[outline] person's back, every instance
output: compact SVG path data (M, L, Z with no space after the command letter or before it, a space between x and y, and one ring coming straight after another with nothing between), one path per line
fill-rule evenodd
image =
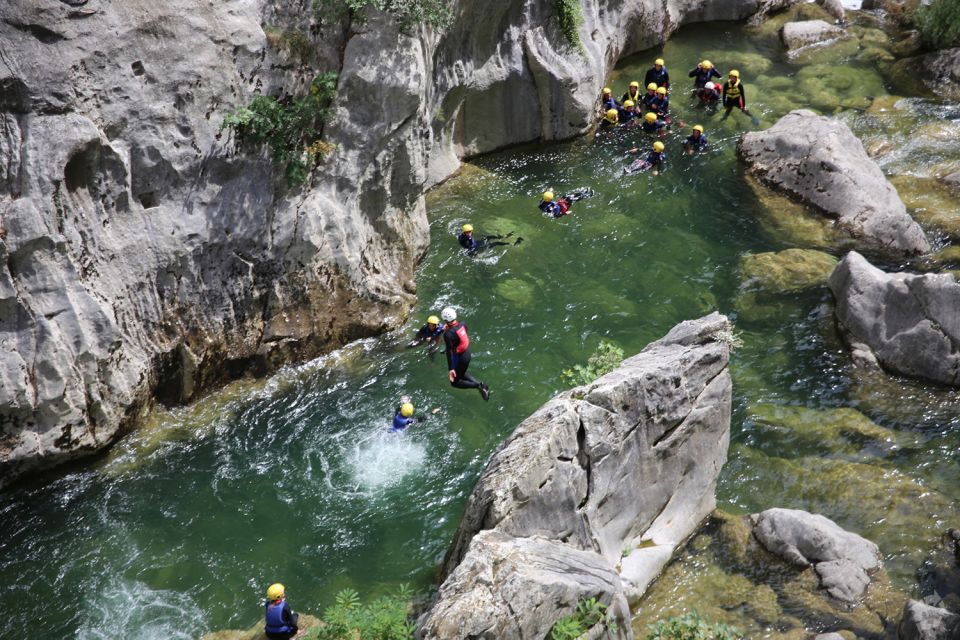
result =
M277 583L270 586L267 591L267 602L265 608L265 634L269 640L288 640L296 635L298 631L298 614L292 612L291 608L285 600L285 590L282 584Z

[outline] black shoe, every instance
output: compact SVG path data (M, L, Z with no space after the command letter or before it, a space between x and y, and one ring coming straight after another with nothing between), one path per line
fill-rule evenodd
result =
M489 386L485 383L481 382L479 388L480 393L484 400L485 401L489 401L490 393Z

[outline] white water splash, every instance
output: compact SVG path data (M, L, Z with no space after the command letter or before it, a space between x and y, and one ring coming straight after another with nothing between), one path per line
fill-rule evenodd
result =
M83 622L77 633L77 640L114 640L121 637L130 640L190 640L203 631L204 614L188 594L171 590L154 590L144 583L136 581L109 581L106 589L101 585L94 585L86 591L91 595L85 604L86 611Z
M349 465L358 490L374 490L398 486L405 478L423 467L426 457L425 445L413 438L412 430L418 429L415 423L404 432L391 434L385 424L378 431L358 441L353 450L346 456L345 463Z

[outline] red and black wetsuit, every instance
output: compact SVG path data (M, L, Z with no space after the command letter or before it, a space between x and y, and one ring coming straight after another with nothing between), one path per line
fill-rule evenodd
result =
M481 383L474 379L466 372L471 360L469 345L470 341L466 324L455 321L448 324L444 331L443 336L446 348L446 353L448 364L448 370L455 371L455 380L451 383L453 387L468 389L477 389L481 387Z

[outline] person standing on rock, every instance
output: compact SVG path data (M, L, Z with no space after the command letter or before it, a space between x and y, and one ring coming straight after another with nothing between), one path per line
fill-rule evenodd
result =
M270 640L287 640L294 637L298 633L299 614L293 612L285 599L285 588L282 584L276 583L270 586L267 591L267 600L265 614L265 635Z
M713 78L722 78L722 76L709 60L704 60L688 73L689 77L694 78L694 87L695 91L701 89Z
M485 401L489 401L490 391L488 385L471 377L467 372L471 360L470 343L467 326L462 323L458 322L456 310L451 307L446 307L440 314L445 324L443 337L445 343L448 366L448 378L452 386L462 389L477 389Z
M724 119L728 118L734 106L751 118L755 127L760 121L746 109L745 89L740 79L740 73L736 70L730 70L727 82L723 86L723 105L725 109Z
M646 72L644 83L646 85L653 83L658 87L662 87L669 91L670 87L669 76L663 59L659 58L655 60L653 67Z

